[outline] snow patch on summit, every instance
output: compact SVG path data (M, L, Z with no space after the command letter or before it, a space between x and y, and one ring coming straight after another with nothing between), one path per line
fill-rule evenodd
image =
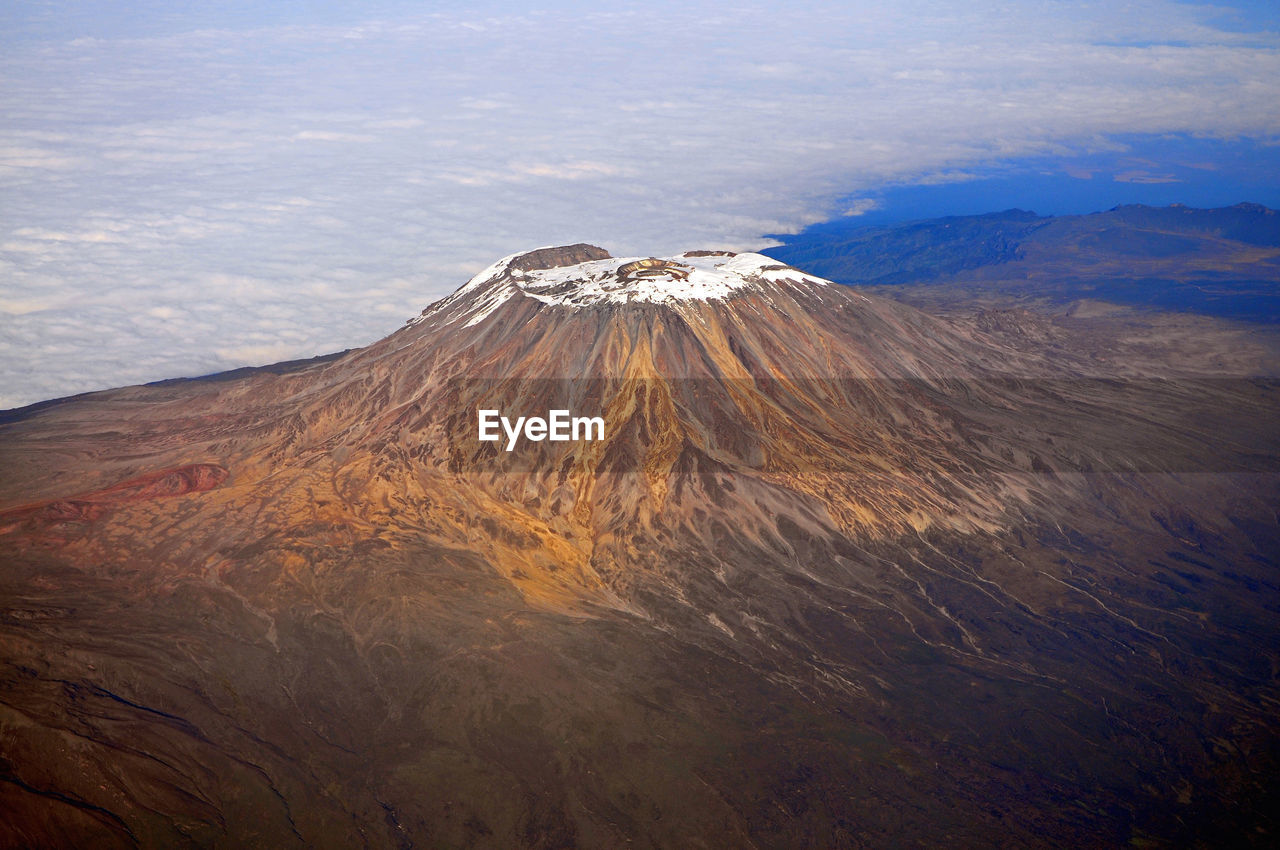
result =
M461 305L466 326L477 325L518 293L547 304L577 309L594 305L638 303L675 304L681 302L723 300L745 291L759 290L771 284L788 284L795 287L828 286L830 281L801 272L764 255L749 253L692 252L674 257L630 257L593 260L572 265L526 271L512 267L513 261L528 252L507 256L483 270L452 295L428 310L422 318Z
M572 266L529 272L513 272L513 284L523 293L545 303L576 307L607 303L670 303L694 300L722 300L742 291L759 287L760 282L789 281L826 286L827 281L792 269L762 255L749 254L658 258L630 257L593 261Z

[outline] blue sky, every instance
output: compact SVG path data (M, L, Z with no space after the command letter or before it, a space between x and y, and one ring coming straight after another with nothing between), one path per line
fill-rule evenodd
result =
M762 248L761 234L790 232L848 212L887 218L1018 206L1044 212L1085 211L1134 200L1212 204L1249 200L1276 205L1280 116L1280 25L1270 3L1023 1L647 4L557 2L516 10L508 3L216 3L10 2L0 15L0 408L87 390L319 354L379 339L500 255L543 245L590 240L620 255L670 252L695 247Z

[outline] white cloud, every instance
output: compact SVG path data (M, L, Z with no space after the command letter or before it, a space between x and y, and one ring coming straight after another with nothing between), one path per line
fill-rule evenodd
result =
M860 198L852 200L841 213L842 216L851 217L861 216L880 207L880 203L877 199L871 198Z
M0 49L0 269L0 407L67 393L331 351L376 340L501 254L543 244L593 241L620 253L654 253L703 246L746 248L832 215L869 209L837 199L889 181L951 179L995 160L1111 146L1110 134L1184 132L1222 136L1280 136L1280 46L1274 34L1222 32L1204 24L1211 10L1162 0L990 3L719 4L557 5L515 16L498 4L421 14L418 4L380 3L352 20L327 7L325 21L241 19L204 8L146 16L127 3L89 19L70 6L45 18L16 19ZM1163 171L1145 170L1130 179L1159 179Z
M367 143L375 141L375 137L371 135L319 130L306 130L294 134L291 138L296 141L354 142L361 143Z
M84 165L85 161L76 157L57 153L44 148L28 147L14 144L0 146L0 177L21 169L65 171Z

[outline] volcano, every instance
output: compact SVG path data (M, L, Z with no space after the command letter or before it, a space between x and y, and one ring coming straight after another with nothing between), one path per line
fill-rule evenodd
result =
M946 320L815 277L762 255L697 250L673 257L619 257L576 244L505 257L378 344L312 362L108 391L10 412L0 426L0 844L33 847L795 847L1144 845L1274 841L1280 653L1280 439L1275 360L1247 369L1134 357L1050 335L1017 311ZM555 411L600 426L554 438ZM484 416L509 423L488 440Z

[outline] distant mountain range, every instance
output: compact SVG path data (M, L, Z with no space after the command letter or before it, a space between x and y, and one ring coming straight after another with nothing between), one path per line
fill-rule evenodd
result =
M1083 299L1265 322L1280 322L1280 212L1255 204L1244 203L1220 209L1195 209L1180 205L1158 208L1134 204L1088 215L1044 216L1018 209L982 215L949 217L867 228L852 219L816 226L763 253L826 278L849 285L898 287L894 296L915 303L933 303L953 297L1062 307Z

